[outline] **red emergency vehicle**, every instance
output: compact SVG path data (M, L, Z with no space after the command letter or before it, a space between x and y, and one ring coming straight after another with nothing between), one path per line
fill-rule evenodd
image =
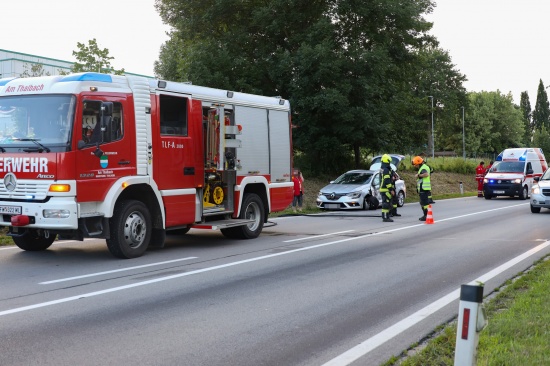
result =
M289 101L276 97L267 97L128 75L123 76L94 73L81 73L62 76L0 79L0 226L7 226L16 245L25 250L38 251L48 249L55 239L105 238L111 254L121 258L139 257L150 247L163 247L166 232L184 234L191 228L219 229L228 238L256 238L261 232L269 213L285 209L293 199L290 108Z

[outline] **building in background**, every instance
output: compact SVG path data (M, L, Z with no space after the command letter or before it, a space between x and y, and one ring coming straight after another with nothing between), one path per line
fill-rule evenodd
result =
M73 62L61 60L40 56L0 49L0 79L7 78L31 76L36 75L33 71L33 67L39 67L41 74L39 75L57 75L70 73ZM153 78L150 76L126 72L124 74L141 76Z

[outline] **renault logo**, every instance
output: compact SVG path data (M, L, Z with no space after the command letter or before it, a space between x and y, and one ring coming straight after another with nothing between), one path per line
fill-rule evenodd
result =
M15 174L11 173L7 173L4 178L4 184L7 191L13 192L16 188L17 180Z
M334 200L336 196L336 195L334 192L330 194L329 198L332 200Z

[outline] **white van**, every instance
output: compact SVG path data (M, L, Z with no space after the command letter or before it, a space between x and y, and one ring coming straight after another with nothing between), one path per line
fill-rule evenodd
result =
M499 154L491 168L484 177L484 195L486 199L499 196L507 196L512 197L517 196L521 199L528 199L535 177L540 177L547 170L548 166L545 157L541 148L514 148L505 150Z

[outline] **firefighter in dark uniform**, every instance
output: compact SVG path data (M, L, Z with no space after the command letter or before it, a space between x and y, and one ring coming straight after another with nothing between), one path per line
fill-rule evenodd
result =
M390 189L390 193L392 194L392 198L391 202L392 204L392 208L390 211L390 216L393 217L400 217L401 215L397 213L398 201L398 197L396 191L396 182L399 178L398 174L392 169L390 164L390 172L392 179L392 187L393 193Z
M412 160L412 164L418 169L418 173L414 176L417 178L417 190L419 194L420 200L420 204L423 212L423 216L418 219L421 221L426 221L428 211L429 201L429 197L431 197L431 192L430 169L421 156L415 156Z
M395 194L395 189L393 183L390 164L391 162L391 158L388 154L384 154L381 159L382 177L382 181L380 189L380 193L382 200L382 214L383 222L394 222L390 217L390 210L391 206L392 198Z

